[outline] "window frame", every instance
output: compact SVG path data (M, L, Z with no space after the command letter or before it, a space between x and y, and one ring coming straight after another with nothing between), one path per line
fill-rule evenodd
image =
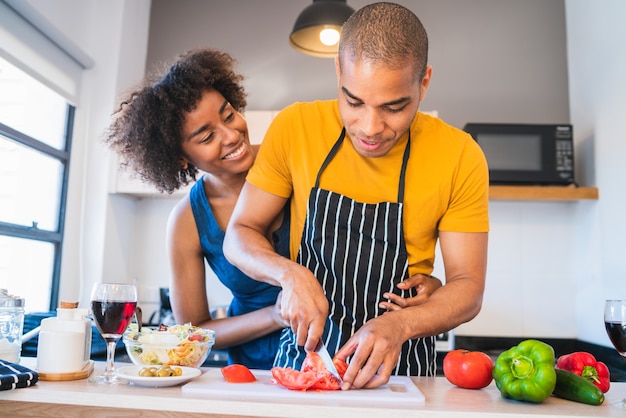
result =
M53 244L54 248L53 264L51 273L49 310L54 311L59 304L60 281L61 266L69 182L69 175L74 123L76 108L68 102L66 109L64 140L64 147L60 150L27 135L0 122L0 134L30 149L41 153L48 157L58 160L62 166L62 176L60 184L57 230L51 231L39 229L36 224L25 226L0 221L0 235L23 239L47 242Z

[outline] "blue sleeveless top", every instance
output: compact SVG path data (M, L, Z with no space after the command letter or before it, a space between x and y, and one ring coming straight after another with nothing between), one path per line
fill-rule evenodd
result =
M233 298L228 310L228 316L235 316L245 314L275 304L277 296L282 288L252 279L230 263L225 257L223 251L223 245L225 233L217 223L211 208L203 186L203 181L201 177L192 187L190 191L190 204L197 227L204 256L217 278L232 292ZM229 348L229 364L238 363L253 369L270 369L277 353L281 329L257 339ZM275 249L279 254L289 257L289 215L287 209L281 226L273 235Z

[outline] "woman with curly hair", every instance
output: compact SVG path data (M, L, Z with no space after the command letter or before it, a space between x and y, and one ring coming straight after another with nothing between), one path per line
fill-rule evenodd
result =
M170 193L196 180L189 193L173 209L168 221L167 244L171 270L170 294L174 317L178 323L188 323L216 330L215 349L228 348L230 363L239 363L255 369L270 369L277 349L280 331L286 324L282 321L278 296L281 288L253 280L226 261L222 251L224 232L248 171L254 161L258 147L250 144L246 120L241 113L246 105L246 94L242 85L243 77L233 71L234 59L227 54L216 50L202 49L190 51L181 57L162 75L149 76L122 101L106 134L105 142L122 157L122 164L131 168L146 182L150 183L163 192ZM233 294L227 318L212 319L207 298L205 259L218 278ZM281 215L272 230L275 250L288 256L289 217ZM199 171L205 172L196 182Z

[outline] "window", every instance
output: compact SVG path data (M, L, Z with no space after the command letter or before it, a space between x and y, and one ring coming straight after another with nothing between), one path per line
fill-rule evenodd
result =
M58 296L65 211L74 109L65 98L0 57L0 288L5 288L12 294L25 298L27 312L54 310L58 304Z

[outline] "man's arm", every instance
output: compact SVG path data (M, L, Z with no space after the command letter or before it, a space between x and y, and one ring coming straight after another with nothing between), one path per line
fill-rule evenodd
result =
M270 226L287 203L287 199L266 192L246 181L228 225L224 242L224 254L229 261L249 276L257 280L282 287L281 314L296 334L298 345L304 345L306 350L314 350L323 332L325 321L328 315L328 302L318 281L308 269L276 253L268 238Z
M477 233L440 232L440 244L445 270L446 284L433 293L423 304L389 312L369 321L355 333L335 356L343 360L353 354L344 378L344 388L373 388L387 382L396 363L403 343L408 339L435 335L449 330L475 317L480 311L485 284L488 233Z
M447 331L473 319L480 311L484 294L487 262L488 232L470 233L440 231L439 239L446 279L446 284L431 295L427 302L434 304L427 309L434 309L438 311L430 314L428 319L439 326L425 332L418 332L415 337L438 334ZM416 329L420 331L421 326L418 325Z

